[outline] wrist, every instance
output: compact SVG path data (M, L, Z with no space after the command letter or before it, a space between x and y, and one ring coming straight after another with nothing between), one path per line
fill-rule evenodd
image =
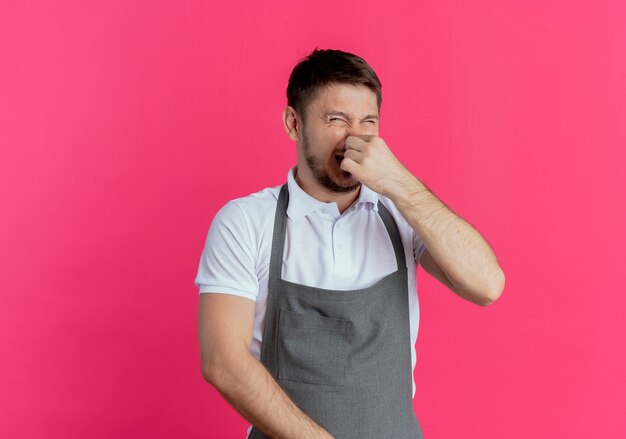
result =
M401 204L411 204L410 200L416 196L420 192L422 184L417 178L408 172L400 178L399 178L382 194L392 200L396 205Z

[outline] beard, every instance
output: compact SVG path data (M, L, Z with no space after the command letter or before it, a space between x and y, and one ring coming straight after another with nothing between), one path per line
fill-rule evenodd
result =
M338 162L335 158L335 153L325 161L323 158L315 156L311 149L308 137L305 129L303 129L303 150L305 159L308 166L318 183L325 188L333 192L340 193L345 193L354 191L360 187L361 183L348 172L341 169ZM343 154L344 150L336 152Z

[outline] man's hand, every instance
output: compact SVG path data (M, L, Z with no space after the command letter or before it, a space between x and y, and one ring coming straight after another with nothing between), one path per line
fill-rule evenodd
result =
M390 197L415 180L415 178L390 150L382 138L374 135L361 135L346 137L344 158L340 165L341 169L350 173L359 181L374 191L385 196Z

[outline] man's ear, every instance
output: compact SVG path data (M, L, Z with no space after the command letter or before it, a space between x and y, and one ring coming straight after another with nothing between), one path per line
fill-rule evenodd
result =
M282 116L284 127L286 132L291 139L295 141L299 140L300 123L297 116L295 109L288 105L283 111Z

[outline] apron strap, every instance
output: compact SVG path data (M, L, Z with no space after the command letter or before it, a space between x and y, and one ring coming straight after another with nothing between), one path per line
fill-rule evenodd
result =
M385 225L393 245L398 269L402 269L407 268L405 253L399 231L396 223L389 211L379 199L378 204L378 212Z
M282 262L284 251L287 216L286 212L289 198L288 186L286 182L281 188L275 213L274 227L270 260L270 264L269 279L281 279L282 273Z

